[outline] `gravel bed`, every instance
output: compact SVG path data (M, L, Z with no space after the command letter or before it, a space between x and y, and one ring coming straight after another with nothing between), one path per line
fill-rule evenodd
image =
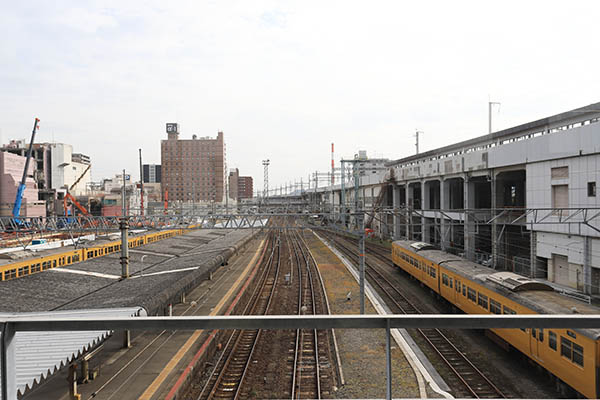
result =
M335 330L346 385L339 387L334 398L385 398L386 394L385 335L384 330ZM306 235L307 241L319 266L327 292L332 314L358 314L360 305L358 285L342 263L320 240L313 235ZM415 375L404 355L392 342L392 378L393 382L392 393L394 397L404 397L419 398L419 391ZM377 313L368 302L365 310L367 314ZM347 295L350 291L350 300L347 300Z

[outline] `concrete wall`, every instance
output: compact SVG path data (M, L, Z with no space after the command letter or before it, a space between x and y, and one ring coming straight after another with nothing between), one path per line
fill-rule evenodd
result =
M527 206L533 208L552 208L552 185L568 185L569 199L568 208L574 208L584 207L589 208L600 208L600 192L593 197L588 196L587 189L588 182L595 182L599 190L600 166L600 154L584 156L578 156L526 164L527 177L526 182ZM542 231L600 237L600 232L584 225L556 224L536 224L533 229ZM568 179L551 179L551 169L557 167L568 167ZM591 221L590 224L600 230L600 218L596 221ZM559 216L551 216L545 221L559 221ZM574 216L573 221L582 221L582 215ZM532 216L528 218L528 222L534 221Z

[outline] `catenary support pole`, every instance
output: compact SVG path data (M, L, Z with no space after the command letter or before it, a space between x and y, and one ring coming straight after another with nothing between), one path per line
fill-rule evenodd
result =
M392 375L391 354L391 339L390 322L389 318L386 322L386 399L391 400L392 398Z
M143 216L144 214L144 188L143 175L142 154L141 147L139 150L139 156L140 176L140 215Z

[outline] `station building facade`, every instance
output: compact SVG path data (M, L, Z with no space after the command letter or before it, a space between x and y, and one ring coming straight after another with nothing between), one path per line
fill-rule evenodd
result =
M361 177L359 194L366 209L380 210L371 226L383 236L393 239L408 238L432 243L444 250L500 270L507 270L556 283L557 288L590 295L600 293L600 201L597 191L600 161L600 102L591 105L387 163L385 172L373 171ZM331 188L318 188L319 198L310 201L329 203ZM341 202L341 184L333 188L334 210ZM354 187L345 187L345 204L353 204Z

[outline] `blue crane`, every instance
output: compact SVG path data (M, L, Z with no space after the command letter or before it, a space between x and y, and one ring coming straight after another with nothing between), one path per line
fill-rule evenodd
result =
M24 191L26 186L26 181L28 169L32 153L32 149L36 132L39 127L38 126L39 119L35 118L34 126L32 132L31 140L28 149L26 157L25 167L23 173L21 181L18 187L15 201L12 213L13 218L17 219L20 213L23 196Z

